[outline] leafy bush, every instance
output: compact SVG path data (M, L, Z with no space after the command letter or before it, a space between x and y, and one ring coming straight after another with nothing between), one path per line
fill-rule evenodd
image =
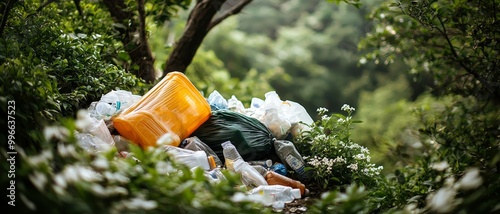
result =
M353 120L351 114L356 110L348 105L343 105L341 110L347 112L347 116L340 114L335 114L327 115L328 110L324 108L318 108L318 115L322 118L318 120L311 126L309 131L305 131L297 138L296 143L299 151L303 156L308 165L308 170L313 171L314 184L321 186L322 188L333 189L337 186L348 185L352 183L359 183L371 186L375 184L376 179L383 167L371 163L371 158L368 149L351 141L350 129L352 124L360 122Z
M102 95L112 90L120 89L129 90L137 94L143 93L148 86L144 82L120 68L105 60L101 54L106 52L109 37L93 33L74 33L70 31L66 32L61 29L69 29L70 23L64 23L64 28L55 25L54 17L61 8L47 8L39 14L35 13L35 6L31 4L16 5L11 11L11 18L0 39L0 68L2 72L0 89L2 106L7 107L6 102L12 100L16 102L16 127L24 127L17 129L17 142L26 149L33 147L39 148L41 141L39 131L43 126L55 121L60 117L73 117L78 109L87 108L92 101L99 100ZM3 112L7 113L6 109L2 108Z
M350 162L359 161L352 158L360 154L360 150L350 150L353 154L348 152L338 153L338 149L350 151L340 146L341 139L349 139L349 123L344 123L351 120L348 106L342 108L348 110L348 116L335 114L330 117L324 115L325 109L318 109L323 119L316 121L312 130L303 136L314 144L298 144L304 153L313 152L323 160L329 160L318 165L312 164L312 169L315 173L315 183L341 185L345 187L335 191L333 186L328 186L327 191L311 206L311 211L316 212L359 213L494 213L500 210L499 196L500 177L498 173L500 160L498 133L499 121L499 111L488 105L481 111L476 110L482 103L471 97L448 96L437 99L425 95L419 100L412 104L414 109L413 114L406 115L415 118L418 123L414 124L420 126L418 139L425 149L421 154L412 156L413 161L399 167L392 173L366 178L363 174L355 176L347 167ZM345 154L348 163L337 165L329 169L328 161ZM360 166L369 167L370 163L366 162ZM317 126L322 121L327 122L322 126ZM321 142L330 142L321 147ZM331 122L333 116L338 122Z

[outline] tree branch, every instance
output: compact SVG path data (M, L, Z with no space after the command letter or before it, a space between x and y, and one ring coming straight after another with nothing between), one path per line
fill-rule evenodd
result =
M140 69L130 69L137 76L149 82L154 81L154 66L150 65L153 58L149 48L149 43L147 43L144 14L140 21L144 21L143 26L134 19L134 13L129 10L124 0L103 0L102 2L108 9L115 22L122 25L114 28L119 32L119 38L128 54L130 57L132 65L138 65ZM144 10L144 5L140 5L141 0L138 0L138 8ZM134 37L138 31L139 33L139 37L137 41ZM142 33L145 39L140 39ZM145 11L139 11L140 14ZM142 42L146 41L146 43Z
M243 0L219 17L212 21L212 20L222 4L226 2L226 0L219 0L215 1L207 0L198 0L195 6L189 15L188 21L183 34L180 39L176 42L174 47L168 58L162 77L173 71L185 72L186 68L192 61L200 45L204 38L211 29L228 17L238 13L248 4L253 0Z
M254 0L241 0L240 2L232 7L219 17L213 20L207 28L207 31L209 31L214 27L220 23L227 18L233 15L240 13L243 8L247 5L253 1Z
M5 4L5 7L0 7L1 10L3 15L0 17L2 18L0 24L0 34L1 36L6 25L9 14L10 11L14 4L15 2L16 4L17 0L10 0Z
M449 37L448 37L446 28L444 24L444 23L439 15L437 15L437 17L439 21L442 28L443 29L437 28L437 29L443 36L447 42L450 48L453 55L461 66L469 73L471 74L487 88L490 93L495 93L495 89L492 88L486 79L485 79L476 72L466 65L465 65L463 61L458 55Z

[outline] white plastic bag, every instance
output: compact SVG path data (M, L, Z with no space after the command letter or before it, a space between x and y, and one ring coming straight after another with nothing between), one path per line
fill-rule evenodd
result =
M93 102L91 105L92 110L94 110L97 118L101 118L105 120L110 120L111 117L119 113L132 105L142 97L138 95L133 95L131 92L123 90L114 90L104 95L102 95L101 99L97 102Z
M235 95L232 95L230 99L228 99L227 104L228 102L228 107L230 110L244 114L245 110L245 108L241 101L237 99Z
M314 122L305 109L305 108L298 103L288 100L282 101L279 96L275 91L270 91L265 94L265 101L258 106L257 110L254 111L254 115L271 130L277 139L282 139L286 138L287 134L291 133L293 137L297 136L303 131L308 130L310 125ZM274 109L276 110L269 110Z

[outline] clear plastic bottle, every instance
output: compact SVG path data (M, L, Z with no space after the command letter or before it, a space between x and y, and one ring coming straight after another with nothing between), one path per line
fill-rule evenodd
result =
M261 201L264 205L269 206L273 205L273 208L277 208L281 209L284 208L284 204L292 202L293 200L301 198L301 194L299 189L294 189L288 186L278 185L264 185L251 189L247 194L254 195L259 195L263 197Z
M266 172L267 174L268 169L261 165L250 165L257 170L262 176L265 176Z
M221 145L223 149L223 157L224 155L226 169L230 170L231 171L235 171L233 166L235 161L240 159L243 160L243 159L239 153L236 148L230 141L227 141L221 144Z
M302 157L299 153L294 145L291 141L283 140L275 140L274 143L275 150L277 154L280 159L285 165L286 167L290 168L297 173L299 179L301 180L305 180L309 177L305 170L305 162Z
M234 163L234 170L241 175L241 179L244 184L248 187L255 187L263 185L268 185L268 184L266 180L263 175L262 175L254 168L242 159L237 159Z
M223 165L221 161L215 152L206 144L201 141L198 137L194 136L186 138L182 141L180 146L178 147L195 151L204 151L209 155L213 157L217 166L221 166Z
M271 159L267 159L269 160L263 160L249 161L247 162L251 165L262 165L263 167L268 168L272 166L272 164L273 164Z
M212 156L207 156L207 154L203 151L194 151L174 146L168 145L164 145L165 151L170 154L174 156L175 160L176 161L183 164L191 168L200 167L204 169L205 170L209 170L215 168L216 166L214 159Z
M219 167L217 167L209 171L207 171L206 170L205 175L209 180L209 181L217 183L221 181L222 180L226 180L226 178L222 172L222 169Z
M265 180L267 181L268 185L279 185L288 186L295 189L300 189L301 196L302 195L307 195L310 191L306 189L305 185L301 183L302 182L290 178L277 173L273 171L268 171L265 176Z

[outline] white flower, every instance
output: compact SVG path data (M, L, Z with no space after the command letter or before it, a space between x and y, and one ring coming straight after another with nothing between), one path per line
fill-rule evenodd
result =
M39 155L28 157L28 161L31 165L36 166L40 165L42 163L46 163L50 162L53 158L53 156L52 151L48 150L43 150Z
M75 147L72 145L66 145L62 143L59 143L57 147L58 153L63 157L76 157L77 155L77 153Z
M54 176L54 181L56 185L62 187L62 188L66 188L67 184L66 180L62 174L58 174Z
M99 181L103 178L100 175L91 169L86 167L79 167L77 168L78 172L78 176L84 181L91 182Z
M355 108L354 107L350 107L348 104L344 104L341 108L342 111L351 112L355 111Z
M366 159L365 155L363 154L358 154L353 157L358 160L362 160Z
M147 200L140 198L135 198L130 201L130 208L134 209L135 208L143 209L148 210L149 210L153 209L157 207L157 202L155 201Z
M176 171L176 170L172 165L171 163L168 163L164 161L158 161L155 166L156 171L161 175L167 175Z
M105 190L102 185L96 184L92 184L91 189L92 192L96 195L106 197L107 195Z
M351 164L346 167L351 169L351 171L357 171L358 170L358 166L356 162L355 164Z
M43 191L44 187L48 180L46 175L37 171L32 175L29 175L29 178L30 180L38 190Z
M336 163L346 163L346 160L341 156L337 157L334 159L335 164Z
M77 119L75 122L76 128L80 130L87 130L92 126L93 122L93 121L90 116L90 114L87 110L83 109L79 109L77 113Z
M483 180L483 179L480 175L479 169L475 168L471 168L473 169L469 169L467 173L457 182L457 184L460 189L467 190L473 189L478 187L482 184Z
M328 109L324 108L325 107L321 107L317 109L317 112L320 114L324 114L328 112Z
M449 165L446 161L442 161L442 162L432 164L431 168L438 171L443 171L449 167Z
M96 168L101 170L105 170L109 168L109 163L107 159L101 156L98 156L92 163L92 165Z
M440 213L448 213L452 211L454 207L454 205L453 201L456 194L455 190L451 188L440 188L434 195L430 195L430 199L428 199L428 204L432 210L437 212Z
M127 183L131 180L128 177L120 173L116 172L117 173L113 173L111 172L107 171L103 173L103 176L110 182L125 183Z
M68 135L69 137L69 131L65 127L59 126L46 126L48 127L44 127L43 133L46 140L48 141L52 139L53 138L60 140L64 140Z

